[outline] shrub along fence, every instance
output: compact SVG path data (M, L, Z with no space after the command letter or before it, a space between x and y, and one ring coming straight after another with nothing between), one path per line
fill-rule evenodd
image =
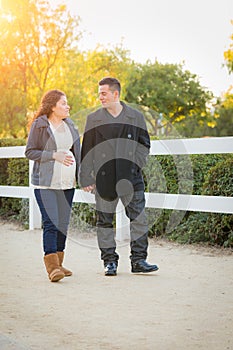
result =
M147 166L143 169L146 191L146 209L149 221L150 235L165 235L182 243L206 241L216 244L227 246L233 246L233 158L232 154L233 148L233 137L157 140L151 142L151 150ZM0 215L15 214L18 220L25 222L29 206L29 229L41 228L40 214L33 193L33 188L29 187L29 174L32 163L24 158L25 140L1 140L0 145L0 164L1 172L0 179L2 186L0 186ZM72 222L80 227L86 223L90 226L95 225L94 195L76 189L75 193L72 218ZM118 204L116 219L117 239L121 241L128 237L129 223L126 217L121 203Z

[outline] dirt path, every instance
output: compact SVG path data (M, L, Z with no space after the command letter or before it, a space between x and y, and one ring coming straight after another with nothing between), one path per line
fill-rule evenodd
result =
M149 262L157 263L160 267L159 272L148 275L135 275L130 273L129 254L128 244L118 248L120 256L118 277L105 277L94 238L82 239L72 234L67 243L67 253L64 265L73 270L74 275L56 283L49 282L43 265L41 242L41 230L23 231L11 224L1 224L1 243L0 266L1 271L0 288L1 297L0 302L0 350L42 350L46 349L67 350L173 350L233 350L233 255L220 250L180 246L160 241L150 243Z

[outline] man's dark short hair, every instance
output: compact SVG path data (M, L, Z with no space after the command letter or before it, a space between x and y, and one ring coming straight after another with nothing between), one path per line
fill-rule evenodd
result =
M121 85L119 81L115 78L110 77L106 77L99 81L99 86L105 85L109 85L111 91L113 91L117 90L119 93L120 96L121 89Z

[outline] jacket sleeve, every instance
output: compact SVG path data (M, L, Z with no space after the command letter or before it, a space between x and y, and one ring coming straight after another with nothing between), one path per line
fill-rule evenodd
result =
M43 148L42 145L42 136L40 131L41 129L36 127L36 123L34 122L31 127L25 151L25 157L29 159L34 161L45 162L53 160L53 152L55 151L49 150L45 150L43 145Z
M146 125L144 118L142 114L140 114L140 123L138 141L136 151L136 162L139 167L142 168L146 165L148 158L148 157L150 150L150 139Z
M79 177L79 186L84 187L95 184L94 167L94 158L95 136L95 132L92 121L91 122L90 114L87 118L87 120L83 137L81 149L81 159Z
M72 127L72 132L71 130L73 137L73 142L74 140L71 150L75 158L76 162L76 180L78 183L78 177L80 166L80 156L81 158L80 151L80 138L78 129L75 126L73 122L71 123Z

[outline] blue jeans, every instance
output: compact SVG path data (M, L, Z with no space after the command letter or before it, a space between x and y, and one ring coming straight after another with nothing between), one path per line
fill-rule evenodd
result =
M147 258L148 240L148 226L145 211L145 198L144 191L136 191L129 195L125 195L118 197L114 200L111 201L105 200L96 193L97 223L97 235L98 243L101 253L101 258L104 262L105 266L109 262L118 262L119 257L116 251L115 232L114 233L113 222L114 216L117 204L120 198L124 206L126 214L130 221L130 243L131 253L130 258L132 262L135 262Z
M74 194L74 188L66 190L40 189L35 189L34 192L42 217L43 231L43 247L45 255L53 253L64 250L67 236L68 226L69 224L73 198Z

